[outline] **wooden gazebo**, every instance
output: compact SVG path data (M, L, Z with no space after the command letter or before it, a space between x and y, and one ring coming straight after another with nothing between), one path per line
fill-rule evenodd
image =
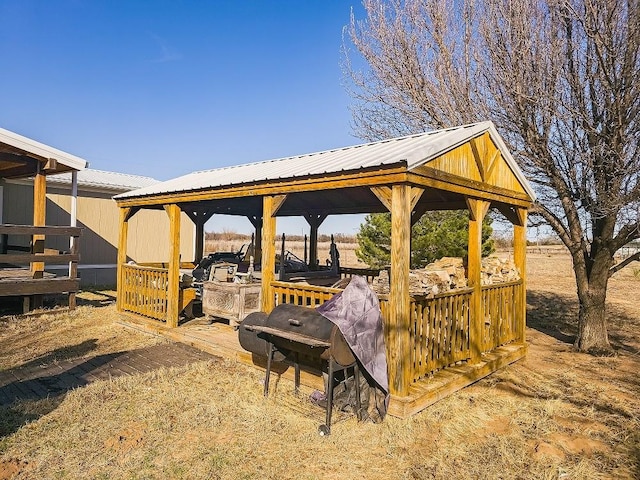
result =
M326 300L339 290L276 280L275 243L277 217L302 215L311 226L310 261L315 263L318 227L328 215L385 212L391 212L392 229L389 295L379 296L384 319L392 403L389 412L403 417L525 355L525 268L527 211L535 195L491 122L484 122L295 157L194 173L150 187L115 196L120 212L118 307L123 311L135 312L126 299L150 295L166 304L153 321L176 328L181 306L179 275L180 211L186 212L197 226L196 257L202 257L203 224L216 213L248 217L257 229L257 256L261 263L261 309L269 313L277 303L288 302L314 306ZM426 298L409 294L410 227L428 210L469 210L468 288ZM126 264L127 222L139 209L163 209L168 213L173 248L164 268L146 269ZM498 210L513 224L514 261L522 276L519 281L498 285L481 285L481 225L490 207ZM149 284L142 290L129 278L157 274L153 283L161 292L149 292Z
M0 297L19 296L23 297L23 311L41 306L43 294L69 293L69 308L75 308L75 294L79 288L79 280L77 276L77 266L79 259L79 246L78 239L82 229L75 226L75 209L77 193L77 172L86 168L87 162L83 159L7 130L0 128L0 193ZM71 226L46 226L46 206L47 176L71 171L72 181ZM2 208L4 179L28 178L33 177L33 203L20 206L25 209L33 209L33 225L19 225L6 223ZM69 251L65 253L48 251L44 248L47 236L60 236L69 238ZM45 274L45 266L47 264L69 264L69 276L57 276ZM7 201L17 201L9 197Z

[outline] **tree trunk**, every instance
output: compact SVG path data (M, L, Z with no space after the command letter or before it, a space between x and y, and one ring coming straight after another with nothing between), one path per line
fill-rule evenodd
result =
M574 345L578 350L596 354L610 353L612 349L608 339L605 308L606 304L606 295L609 277L608 270L608 263L606 259L600 258L595 261L588 275L582 277L585 281L580 281L580 275L576 271L579 303L580 303L578 333Z

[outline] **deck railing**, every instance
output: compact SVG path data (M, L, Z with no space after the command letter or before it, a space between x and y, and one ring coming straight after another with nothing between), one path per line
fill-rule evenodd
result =
M482 288L482 302L485 326L484 330L483 347L483 352L488 352L498 347L512 342L520 337L522 326L518 323L517 313L520 309L519 302L520 302L523 285L522 281L520 280L514 282L484 286Z
M0 224L0 266L8 267L0 271L0 297L7 296L22 296L24 301L23 306L25 313L31 308L29 297L50 294L68 293L68 307L73 310L76 305L76 293L79 289L80 283L77 273L80 256L79 251L79 240L84 228L67 226L41 226ZM63 242L72 245L67 253L45 248L45 241L46 237L68 237ZM46 274L44 270L46 264L69 264L68 275L57 276ZM29 240L30 246L11 244L21 238Z
M158 320L165 321L167 314L168 270L163 268L124 264L122 267L122 275L123 283L119 290L119 295L121 295L121 308L125 310Z
M470 307L473 288L468 288L436 295L432 297L412 296L410 304L411 317L410 323L412 382L426 377L444 368L467 360L471 358L470 341ZM483 310L485 322L485 335L482 340L483 352L487 352L516 340L521 334L517 316L522 281L482 287ZM271 282L277 304L286 303L310 307L318 306L331 298L339 289L283 282ZM389 324L389 304L387 295L379 295L381 311L385 324Z
M413 376L414 381L452 364L469 358L469 306L472 289L465 289L438 295L432 298L413 296L411 300L411 333ZM286 303L310 307L318 306L331 298L336 293L340 293L340 289L282 282L271 282L277 304ZM388 295L379 295L381 312L385 323L389 324Z
M350 278L353 276L361 276L365 278L368 283L372 283L373 279L379 276L380 272L380 269L372 269L354 268L350 268L340 267L339 272L341 278Z
M341 289L328 287L314 286L306 284L275 281L271 283L273 293L275 297L275 305L284 304L292 304L300 306L315 307L330 299L334 295L342 291Z
M470 304L472 288L439 294L433 297L411 297L411 329L410 334L413 347L412 355L413 373L413 381L420 379L446 367L470 358Z

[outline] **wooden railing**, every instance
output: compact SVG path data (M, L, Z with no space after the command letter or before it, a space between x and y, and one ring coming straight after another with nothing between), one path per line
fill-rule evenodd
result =
M373 279L380 275L380 269L372 269L354 268L350 268L340 267L339 272L341 278L349 278L353 276L360 276L365 277L368 283L372 283Z
M436 371L460 361L466 360L470 357L469 332L469 307L472 289L466 289L440 294L431 298L415 296L411 297L411 343L413 347L410 353L413 367L413 382ZM318 306L331 298L334 294L339 293L340 289L283 282L271 282L277 304L286 303L310 307ZM381 313L385 324L389 325L389 304L387 295L379 295Z
M488 352L498 347L512 342L520 337L522 326L518 321L519 303L523 297L522 292L523 285L521 280L513 282L486 286L482 286L482 296L483 314L485 325L483 343L483 352Z
M271 283L272 291L275 296L275 305L284 304L292 304L300 306L315 307L330 299L334 295L342 291L341 289L332 288L328 287L314 286L306 284L275 281Z
M75 308L76 302L75 294L79 289L79 280L77 276L77 268L80 257L79 252L79 238L83 229L79 227L61 226L47 226L13 225L5 224L0 226L0 264L10 267L0 270L0 296L23 296L25 312L30 310L29 297L48 294L68 293L68 304L70 309ZM68 253L45 249L45 238L51 236L71 237L73 241ZM69 270L68 275L58 277L44 272L45 264L69 264ZM31 246L27 247L23 245L11 245L8 241L15 241L13 237L28 237ZM26 266L31 265L32 269L22 268L14 268L11 266ZM21 253L8 253L12 251Z
M119 288L119 294L121 297L121 308L126 311L132 312L158 320L165 321L167 316L168 269L162 268L125 264L122 267L122 284Z
M411 304L411 329L410 333L412 348L413 381L420 379L446 367L470 358L470 304L472 288L439 294L431 298L423 297L412 297Z

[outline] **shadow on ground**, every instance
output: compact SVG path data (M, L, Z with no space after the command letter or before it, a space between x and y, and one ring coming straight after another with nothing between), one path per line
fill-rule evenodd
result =
M164 367L177 367L200 361L210 361L216 357L184 345L169 343L162 343L138 349L98 355L90 355L97 349L97 340L92 339L74 345L55 350L14 368L0 371L0 438L13 433L25 424L51 412L63 401L67 393L76 388L85 386L93 382L126 375L142 374Z
M545 291L528 291L527 296L527 326L553 337L562 342L573 345L578 331L578 302L576 297ZM614 349L637 354L636 348L629 343L630 338L626 335L624 327L638 322L638 319L632 318L620 309L607 304L607 318L609 339Z
M97 287L84 289L77 293L76 298L76 304L79 306L86 306L101 307L110 305L116 303L116 293L114 289L110 287ZM67 310L68 306L68 295L57 294L43 295L43 308L29 313L31 315L35 315ZM23 300L21 296L14 296L12 297L2 297L0 300L0 318L4 316L23 315Z
M63 401L68 391L88 384L93 376L91 372L99 369L123 353L96 356L89 358L78 359L78 357L85 357L97 348L97 339L91 339L72 346L59 348L16 367L0 372L0 438L15 432L23 425L51 412Z

